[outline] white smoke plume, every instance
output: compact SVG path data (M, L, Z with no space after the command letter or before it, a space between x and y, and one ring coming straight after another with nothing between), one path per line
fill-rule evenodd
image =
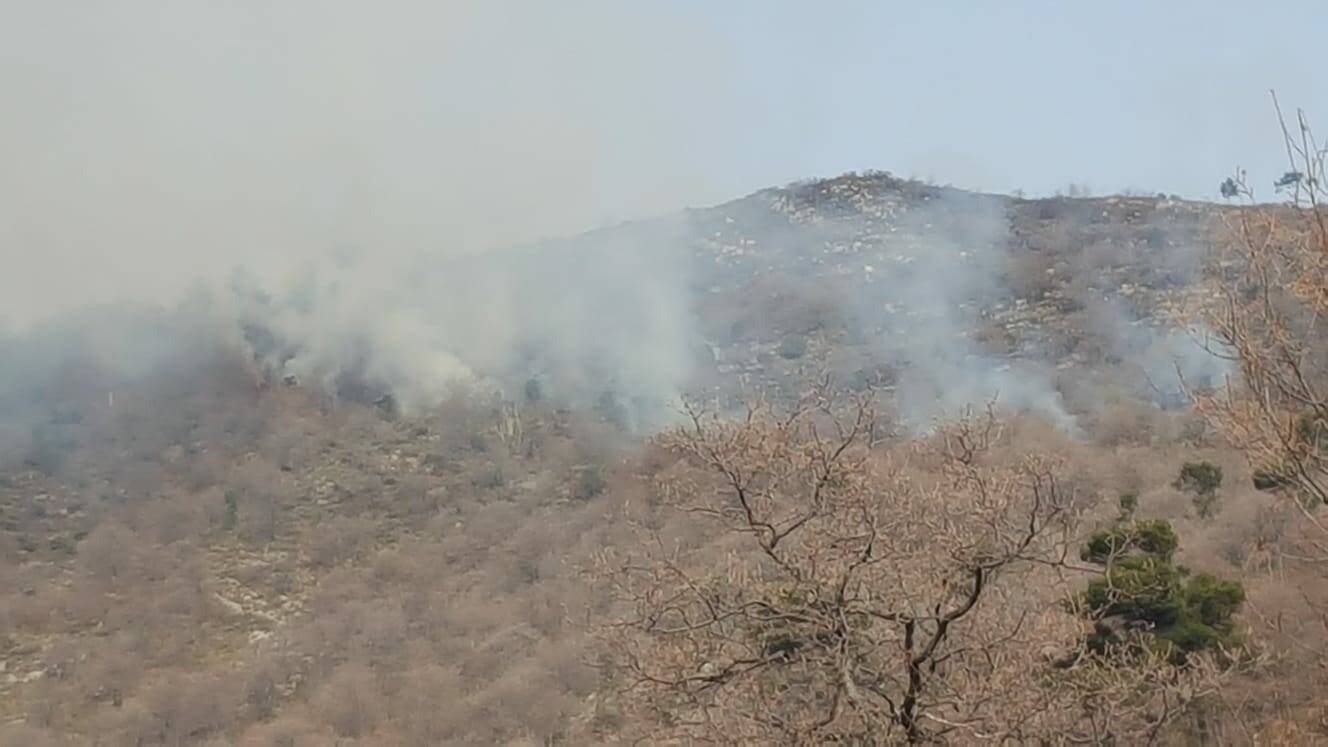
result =
M632 234L632 245L549 247L543 240L731 195L740 177L711 167L745 122L728 94L720 45L668 7L638 7L602 0L565 4L405 0L389 9L349 0L215 3L198 0L148 0L134 3L31 4L11 9L0 29L0 88L6 91L5 116L0 118L0 248L0 334L9 350L51 351L9 371L10 391L35 383L17 369L69 369L74 347L104 370L154 369L163 350L196 334L166 334L161 321L186 306L224 340L270 335L283 349L262 351L280 371L331 386L351 374L393 393L403 407L423 407L438 400L456 380L475 379L511 389L527 373L569 400L588 399L605 386L648 411L677 390L687 363L687 267L674 259L673 227L647 222ZM700 110L717 114L702 130L693 115ZM87 307L124 310L85 315Z
M1116 299L1100 299L1089 306L1093 332L1107 342L1109 352L1124 364L1130 375L1130 382L1137 396L1166 408L1182 407L1189 403L1185 388L1204 388L1220 386L1230 377L1239 375L1231 362L1210 352L1205 346L1211 345L1211 333L1200 321L1182 325L1172 320L1136 318Z
M330 390L344 389L349 380L392 395L403 409L416 410L436 404L458 383L494 387L510 397L549 395L569 404L590 405L611 396L637 420L651 421L672 409L690 371L693 340L687 235L673 222L657 220L550 244L440 261L422 257L403 266L376 267L370 257L350 256L309 267L284 286L269 290L248 274L235 275L224 298L255 356L276 373L318 383Z
M0 319L19 327L90 304L130 300L174 305L200 280L220 284L235 266L245 266L270 285L343 245L361 248L369 264L400 273L422 258L444 260L726 198L742 188L730 170L713 167L744 122L728 94L720 45L666 7L647 8L601 0L566 4L404 0L390 9L349 0L215 3L202 0L146 0L129 4L96 0L76 7L40 2L11 8L0 27L0 88L6 92L0 127L0 243L7 263L0 277ZM698 110L715 115L702 129L694 118Z
M515 394L542 393L576 404L611 402L643 425L661 416L688 380L694 349L693 290L710 279L696 276L688 220L655 220L568 241L548 241L599 226L724 199L769 181L756 132L761 125L725 72L739 69L720 40L668 3L403 0L389 9L351 0L213 3L202 0L93 1L79 4L25 3L0 23L0 88L7 93L0 125L0 242L6 261L0 280L0 399L18 404L46 382L85 367L117 378L195 360L210 339L248 347L271 371L337 390L359 387L391 394L403 409L427 408L464 380ZM1003 200L940 192L930 208L911 212L892 241L912 258L885 269L850 302L872 324L882 360L905 363L900 392L907 419L918 423L995 396L1005 405L1070 422L1045 366L996 358L971 333L983 302L1003 292L997 279L1008 258Z
M994 401L1008 410L1034 412L1071 432L1077 428L1052 380L1047 366L1036 360L1012 360L994 356L973 334L984 322L980 314L1010 295L1001 283L1002 270L1012 262L1008 242L1009 228L1006 201L996 197L936 190L922 207L904 214L895 229L900 253L866 285L858 306L858 317L877 329L879 349L884 360L903 364L899 386L900 413L906 423L919 428L971 405Z

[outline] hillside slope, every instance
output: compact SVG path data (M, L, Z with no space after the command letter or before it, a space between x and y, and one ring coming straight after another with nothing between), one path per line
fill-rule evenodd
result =
M1185 537L1187 564L1241 577L1260 610L1293 617L1321 600L1292 598L1296 575L1279 565L1277 540L1287 516L1249 485L1248 468L1184 410L1177 373L1191 384L1218 383L1226 372L1174 324L1205 290L1205 250L1223 208L1156 196L1028 200L967 193L868 173L762 191L730 203L540 246L446 264L440 272L543 288L573 274L607 282L663 268L687 290L677 319L624 311L591 342L517 334L520 344L483 359L461 357L482 378L422 400L403 393L414 381L362 360L330 378L295 373L305 342L255 314L246 335L197 346L184 362L127 375L98 367L94 356L44 358L60 376L27 377L0 414L0 733L11 744L589 743L610 740L625 728L587 648L583 624L603 603L582 575L600 548L633 541L625 507L651 505L656 477L670 465L647 441L653 427L669 422L669 403L650 399L670 385L722 409L747 396L787 397L825 372L848 389L876 388L890 412L884 425L901 437L965 405L994 399L1011 413L1014 437L1067 458L1078 490L1110 517L1121 492L1137 492L1141 513L1174 519ZM1173 481L1182 462L1203 458L1221 465L1228 477L1216 518L1202 518ZM627 283L578 308L600 315L651 286ZM1289 718L1312 706L1302 692L1281 693L1262 718ZM596 260L625 263L623 270L597 275ZM1281 634L1311 642L1322 633L1285 628ZM10 342L10 352L36 349L26 340ZM1300 672L1308 690L1322 672Z

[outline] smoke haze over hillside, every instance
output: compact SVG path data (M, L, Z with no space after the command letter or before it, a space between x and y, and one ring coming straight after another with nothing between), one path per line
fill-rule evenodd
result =
M652 258L667 235L643 235L631 246L601 247L552 262L531 253L476 262L464 259L513 244L582 231L607 222L675 209L691 197L718 199L720 192L701 189L712 152L697 128L724 139L724 123L697 123L695 112L715 109L727 84L703 32L682 29L676 14L601 1L562 6L461 2L396 4L393 13L352 2L240 3L152 2L22 9L2 33L0 83L10 93L0 134L7 169L0 177L0 243L11 260L0 281L0 332L94 304L212 302L205 314L230 323L256 321L300 349L283 366L315 380L329 380L357 365L409 405L435 401L444 382L478 369L488 375L521 355L556 359L526 362L531 374L548 365L632 379L651 391L677 390L678 330L686 321L682 268ZM129 312L115 335L94 335L108 362L142 357ZM236 267L271 303L257 310L229 282ZM680 34L695 42L686 56L673 53Z
M348 372L375 380L408 407L437 401L450 380L479 377L511 391L533 376L572 400L591 401L606 387L627 401L662 403L683 387L696 343L688 294L699 281L688 258L685 220L646 222L608 243L591 241L559 257L500 249L725 198L796 177L879 164L977 188L1056 187L1072 179L1122 178L1113 168L1136 154L1139 178L1151 178L1153 142L1108 116L1094 118L1096 159L1066 174L1058 121L1040 88L975 60L1000 41L942 13L846 3L812 13L782 4L705 8L693 3L402 2L388 10L354 2L217 3L146 0L134 3L32 4L10 9L0 29L0 85L7 93L0 125L0 241L7 263L0 277L0 334L16 334L69 312L72 318L37 328L47 341L10 344L39 358L8 368L10 380L70 365L55 340L75 341L103 367L126 375L168 356L173 337L147 309L188 303L181 339L196 342L200 323L227 341L260 327L278 346L259 355L278 370L330 385ZM936 347L965 332L959 304L994 287L1005 221L974 200L967 230L989 222L991 234L948 241L898 282L876 288L944 329L884 338L881 350L911 360L921 371L914 383L947 403L995 393L1064 419L1044 374L1012 372L974 348ZM1214 131L1265 140L1251 113L1262 107L1261 87L1234 86L1236 102L1185 87L1186 69L1109 60L1121 80L1081 81L1074 94L1109 102L1115 86L1134 80L1132 106L1148 109L1152 94L1169 90L1166 109L1196 99L1195 117L1236 106L1241 116L1211 122ZM969 143L947 131L965 119L928 78L944 74L959 90L982 90L963 107L1023 112L1013 101L1039 102L1047 118L1019 117L1019 128L983 127ZM1033 22L1040 51L1051 54L1067 42L1070 17L1029 7L989 19L994 26ZM968 45L963 74L948 75L918 29L953 26ZM1200 149L1174 159L1190 171L1149 187L1180 189L1217 179L1227 168ZM1107 65L1108 50L1084 47L1085 65ZM1207 22L1216 28L1240 20L1217 12ZM989 178L1005 171L1028 183ZM243 293L231 280L242 267ZM105 305L139 304L113 313Z
M386 9L348 1L266 3L142 2L11 3L0 26L0 85L6 93L1 121L0 244L12 262L0 280L0 317L19 323L90 300L170 297L198 272L214 278L239 263L276 273L342 243L364 247L379 257L473 250L722 199L796 178L875 166L985 189L1049 191L1076 179L1107 188L1136 187L1210 195L1231 161L1261 169L1279 167L1264 91L1281 81L1288 97L1314 108L1313 89L1302 86L1305 46L1261 41L1257 29L1282 17L1273 7L1256 14L1210 8L1173 29L1165 21L1184 11L1148 8L1157 28L1140 28L1129 5L1089 12L1017 4L962 24L943 8L845 3L815 6L671 3L399 2ZM1072 48L1076 57L1051 67L1111 72L1075 79L1026 81L994 60L1016 65L1056 59ZM1129 28L1146 55L1124 56L1085 29ZM1196 58L1223 69L1225 98L1204 86ZM941 29L965 52L938 54L927 31ZM1232 28L1252 36L1239 53L1219 46ZM1000 31L1016 26L1027 43L1011 50Z
M1271 184L1323 191L1323 162L1289 174L1270 87L1290 114L1328 122L1316 2L935 3L888 0L0 0L0 745L342 745L720 743L1308 743L1328 730L1323 683L1328 649L1327 498L1328 379L1326 340L1310 324L1328 310L1311 256L1324 231ZM1202 346L1207 324L1234 343L1226 360Z
M122 299L171 300L198 276L215 281L240 264L266 277L287 273L337 247L356 246L375 263L401 265L417 256L446 257L545 236L573 233L611 220L674 209L691 198L721 196L694 186L705 183L706 152L693 117L721 98L723 67L702 47L675 56L670 15L601 1L557 8L538 3L409 2L389 12L356 3L252 3L150 2L89 4L76 8L42 4L11 13L3 37L0 83L8 93L0 141L7 167L0 183L7 214L0 224L0 241L19 264L4 273L0 315L19 323L87 302ZM722 137L722 123L704 126Z

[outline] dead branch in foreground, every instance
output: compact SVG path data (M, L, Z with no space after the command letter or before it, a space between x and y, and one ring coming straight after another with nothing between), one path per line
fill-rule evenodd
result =
M1225 672L1205 657L1178 667L1147 651L1092 653L1084 647L1087 621L1075 611L1070 579L1078 553L1074 506L1057 475L1057 461L1032 454L1009 464L990 464L989 450L1002 433L991 411L959 420L918 441L886 452L869 447L874 413L865 398L844 403L819 391L784 413L756 404L734 422L691 409L689 424L658 439L680 462L657 487L663 510L692 535L652 521L638 525L639 546L602 552L595 574L618 602L620 615L597 629L625 707L653 728L642 737L708 741L804 743L836 741L860 744L993 741L1057 743L1149 742L1191 704L1216 690Z

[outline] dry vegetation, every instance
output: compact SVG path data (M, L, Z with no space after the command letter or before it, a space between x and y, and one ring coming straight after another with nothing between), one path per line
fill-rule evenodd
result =
M599 651L614 673L636 728L649 738L764 743L995 741L1096 743L1153 740L1198 700L1215 694L1235 665L1230 651L1172 662L1156 651L1138 652L1125 640L1095 649L1089 645L1093 621L1077 599L1073 577L1093 570L1077 562L1078 519L1085 509L1062 478L1059 460L1018 451L992 415L965 418L922 440L884 449L873 443L874 412L863 398L843 410L819 389L783 414L756 405L734 424L693 412L691 425L660 438L661 445L679 456L678 469L659 486L663 504L710 532L658 528L649 514L641 520L636 546L602 552L598 570L623 611L599 630Z
M362 743L587 743L657 732L659 707L720 709L715 724L763 739L875 733L967 741L1002 733L1015 739L1070 728L1116 733L1191 728L1224 704L1181 682L1226 680L1221 667L1181 672L1161 659L1132 669L1071 669L1059 690L1029 675L1082 649L1088 620L1062 607L1094 572L1075 554L1087 531L1114 521L1118 491L1136 490L1139 515L1170 517L1183 537L1186 564L1245 579L1255 599L1282 588L1282 561L1257 554L1282 532L1277 522L1254 525L1237 509L1262 493L1223 488L1223 510L1200 520L1188 495L1173 487L1180 464L1193 455L1223 461L1228 473L1249 478L1234 456L1209 446L1158 445L1150 435L1112 447L1076 441L1034 420L1012 420L997 431L948 430L924 443L885 437L855 420L839 435L818 408L791 422L758 414L746 424L706 418L647 447L622 451L620 430L536 405L523 407L518 439L508 410L462 397L430 417L390 420L374 409L290 388L263 389L218 375L207 391L169 400L122 392L113 410L89 411L58 474L21 466L6 473L4 586L5 736L13 744ZM679 590L662 560L675 559L735 605L771 602L778 618L748 620L747 639L729 641L720 627L692 641L661 642L604 622L637 620L607 584L625 557L639 557L664 590ZM631 697L618 659L626 635L667 678L706 674L777 638L780 624L790 646L810 639L818 655L779 661L766 678L712 691L667 690ZM842 588L845 602L894 620L840 628L844 647L826 645L838 624L822 605ZM717 468L732 462L760 483L752 526L733 512L734 487ZM801 677L815 686L753 700L762 685ZM734 704L790 712L777 724L727 709ZM919 656L937 640L915 668L900 660L910 620ZM1133 690L1143 671L1158 678L1144 699ZM842 437L849 444L827 468L827 449ZM922 676L907 707L911 669ZM871 556L855 566L873 532ZM810 504L817 515L797 525Z
M10 742L138 744L225 743L284 744L367 738L382 743L549 741L585 729L596 675L580 661L582 650L566 612L586 606L586 592L570 579L566 561L612 540L614 528L583 475L589 468L611 469L617 457L605 428L534 407L523 413L523 436L504 438L496 414L464 396L429 419L393 423L366 406L338 403L291 388L254 393L242 379L215 392L225 407L201 394L168 400L122 391L113 410L92 414L77 428L93 446L77 449L53 476L31 466L7 470L3 606L4 708ZM137 421L126 435L124 418Z
M1213 332L1210 351L1235 363L1241 375L1224 389L1197 395L1196 408L1250 461L1254 486L1274 496L1285 527L1268 538L1274 552L1270 564L1298 595L1279 588L1281 605L1259 611L1259 626L1289 659L1308 659L1323 668L1321 635L1328 629L1328 607L1323 596L1328 587L1328 530L1323 511L1328 491L1328 353L1321 327L1328 304L1328 222L1323 203L1328 191L1323 179L1326 153L1300 111L1289 123L1279 108L1288 158L1288 172L1277 184L1291 193L1286 206L1251 205L1230 213L1220 259L1223 275L1220 293L1202 311ZM1296 714L1275 725L1290 740L1309 740L1312 728L1328 726L1328 705L1321 697L1301 706ZM1240 175L1225 186L1233 194L1253 196ZM1288 672L1304 671L1291 663Z
M1009 241L1020 253L977 337L992 354L1014 355L1034 337L1056 364L1055 385L1080 428L1070 434L1033 417L982 412L913 436L892 415L892 372L860 352L852 310L835 305L850 280L777 265L747 274L743 252L718 255L735 274L734 297L711 293L700 303L727 343L689 420L646 441L597 412L567 411L538 396L516 402L460 391L440 408L407 417L256 376L248 360L227 351L107 395L94 370L47 383L41 418L0 423L0 744L582 744L614 742L882 743L1305 744L1327 740L1328 532L1323 514L1328 474L1328 354L1315 323L1327 308L1320 152L1304 132L1297 204L1217 210L1229 231L1199 221L1200 209L1149 198L1018 200ZM1230 356L1244 378L1225 389L1194 388L1199 413L1162 406L1128 374L1147 350L1113 348L1089 331L1095 319L1135 304L1140 314L1208 294L1209 281L1227 290L1208 311L1215 353ZM781 191L776 200L793 223L825 221L816 211L884 215L935 191L915 184L855 178ZM1177 236L1228 236L1228 252L1207 278L1167 251ZM734 411L732 378L771 396ZM837 370L840 390L805 375L822 367Z

